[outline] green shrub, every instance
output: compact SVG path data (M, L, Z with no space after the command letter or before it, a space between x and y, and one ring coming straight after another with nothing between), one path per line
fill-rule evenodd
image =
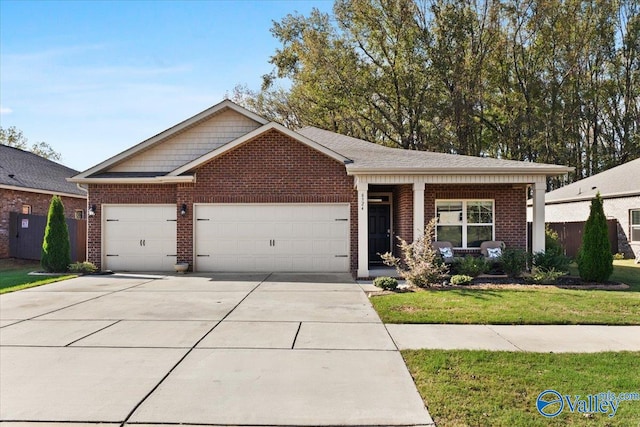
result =
M571 259L558 250L557 248L552 247L546 249L546 252L538 252L533 255L533 265L539 269L548 271L552 269L558 271L565 272L569 272L569 264L571 263Z
M373 284L376 286L385 290L395 291L398 287L398 283L396 279L395 278L387 277L378 277L374 279Z
M531 280L535 283L540 284L555 284L558 278L559 278L566 274L564 271L558 271L552 268L553 269L547 270L539 269L535 269L531 276Z
M476 257L468 255L463 258L456 260L455 264L455 268L456 272L460 275L465 275L475 277L481 274L485 273L490 270L491 266L483 257Z
M68 271L73 273L80 274L89 274L93 273L97 271L97 267L92 263L84 261L86 262L79 262L73 263L68 266Z
M625 254L623 253L617 253L613 255L613 259L616 260L624 260L625 258Z
M453 285L466 285L471 283L473 279L473 277L466 275L455 275L451 277L450 282Z
M578 257L578 267L580 276L584 281L604 282L610 277L613 271L613 258L609 241L607 224L605 215L603 209L603 203L599 191L595 198L591 200L590 214L585 225L583 234L582 243Z
M503 251L500 261L503 271L510 277L519 277L526 268L529 257L528 253L521 249L507 249Z
M428 287L439 282L441 277L448 272L448 267L438 261L438 255L430 242L434 241L436 218L434 218L426 225L424 233L413 242L409 243L398 237L402 258L395 257L391 252L380 255L386 265L395 267L398 274L406 280L410 285L420 287Z
M71 264L69 235L65 217L64 216L64 206L59 196L53 196L50 204L42 247L41 258L41 266L47 272L66 272L69 264Z
M554 251L558 253L564 254L564 249L560 241L558 233L554 230L550 228L547 223L545 226L545 247L547 251Z

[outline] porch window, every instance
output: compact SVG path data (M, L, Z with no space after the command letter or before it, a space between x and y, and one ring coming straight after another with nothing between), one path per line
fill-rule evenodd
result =
M494 240L494 200L440 200L436 202L436 213L438 220L436 231L436 241L450 241L455 248L475 248L479 247L483 241L487 241Z
M630 223L631 231L630 235L631 237L631 241L640 241L640 209L630 210Z

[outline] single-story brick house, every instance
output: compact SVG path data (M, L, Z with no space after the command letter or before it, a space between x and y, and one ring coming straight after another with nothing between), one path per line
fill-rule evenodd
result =
M88 260L106 270L169 271L176 262L189 263L194 271L307 271L348 272L367 278L370 266L380 262L379 255L395 246L395 235L411 241L429 219L439 215L438 238L453 241L459 252L477 252L482 240L502 240L510 247L527 248L526 215L527 188L532 185L537 207L532 245L538 250L544 250L544 196L546 176L566 174L570 167L389 148L310 126L295 132L226 100L70 179L88 187L90 209L96 214L88 220Z
M0 145L0 258L6 258L10 256L10 214L13 212L31 215L47 216L52 195L60 195L65 208L65 215L69 218L84 218L87 206L87 193L75 184L66 181L67 178L77 175L77 171L27 151L4 145Z
M545 213L547 222L553 223L562 222L579 222L586 221L590 212L591 201L599 191L603 200L603 208L607 218L617 220L618 234L618 248L611 248L623 254L628 258L640 258L640 158L639 158L567 185L546 194L545 203Z

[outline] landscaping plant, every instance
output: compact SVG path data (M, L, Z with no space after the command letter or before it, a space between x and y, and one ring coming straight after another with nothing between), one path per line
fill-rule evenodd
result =
M599 191L591 202L590 214L585 225L583 234L582 243L577 259L579 273L581 278L586 281L601 282L607 281L613 272L613 258L609 241L607 224L605 215L603 209L603 203Z
M378 277L374 279L373 284L376 286L385 290L395 291L398 287L398 283L396 279L390 277L386 277L382 276L384 277Z
M450 280L451 285L467 285L471 283L472 283L473 277L466 275L453 275Z
M489 263L482 257L475 257L471 255L468 255L463 258L456 260L454 267L457 274L469 276L476 277L489 271L491 267Z
M93 273L97 271L97 267L93 263L85 261L86 262L79 262L73 263L68 266L68 270L73 273L84 274L89 274Z
M41 266L47 272L66 272L68 267L71 262L69 235L65 217L64 216L64 206L59 196L53 196L50 204L42 247L41 258Z
M527 262L529 257L527 252L521 249L507 249L503 251L500 261L503 271L510 277L514 278L520 276L527 266Z
M384 263L389 266L395 267L399 275L407 281L411 286L428 287L439 282L440 278L448 272L448 267L439 262L437 253L431 244L435 235L435 225L437 220L435 217L426 225L424 233L413 242L409 243L398 236L402 259L396 257L390 252L381 255Z
M548 271L553 270L561 272L568 272L571 259L564 254L564 250L559 239L558 233L546 226L545 233L545 252L538 252L533 254L532 263L535 268L539 271Z

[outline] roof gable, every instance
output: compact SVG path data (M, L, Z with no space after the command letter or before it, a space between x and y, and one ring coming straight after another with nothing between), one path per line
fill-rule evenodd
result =
M253 128L266 124L266 120L228 100L226 100L154 136L119 154L75 176L78 180L106 172L124 173L137 172L158 172L165 173L177 168L177 163L182 164L220 145L236 138L241 134L249 131ZM221 123L217 134L212 135L216 120L216 115ZM198 127L203 124L204 134L199 136ZM166 148L162 148L163 144L168 144ZM175 156L178 160L170 160ZM181 146L186 142L187 146Z
M271 130L275 130L313 149L322 153L335 160L344 164L352 163L350 159L312 140L289 129L275 122L270 122L241 137L234 140L180 167L168 174L168 176L178 176L192 170L233 149L242 145Z
M0 144L0 187L16 189L37 190L50 193L73 195L86 197L86 192L78 188L75 184L67 182L66 179L78 173L77 171L32 153L16 148Z

